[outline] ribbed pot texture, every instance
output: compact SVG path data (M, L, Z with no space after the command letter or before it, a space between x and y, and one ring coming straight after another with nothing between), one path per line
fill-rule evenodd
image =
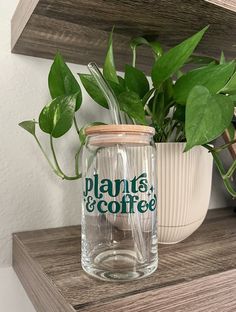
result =
M159 243L170 244L180 242L192 234L202 223L206 215L208 209L211 191L212 171L213 160L211 155L203 146L196 147L183 154L185 143L157 143L157 164L158 186L158 239Z

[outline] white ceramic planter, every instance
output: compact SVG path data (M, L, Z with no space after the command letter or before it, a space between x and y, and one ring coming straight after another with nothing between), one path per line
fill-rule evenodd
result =
M183 153L185 143L157 143L157 163L158 185L158 239L160 243L168 244L180 242L193 233L202 223L206 215L209 204L211 189L213 159L206 149L200 146L192 149L189 152Z
M213 158L204 147L196 147L183 154L185 143L157 143L157 167L158 189L157 193L158 199L158 239L160 243L170 244L180 242L189 236L200 226L204 219L208 209L211 190L212 170ZM109 177L114 180L123 178L124 168L116 168L114 160L117 156L117 148L111 148L108 150L101 150L97 158L100 170L99 174L101 178ZM144 170L152 161L150 148L141 149L138 147L126 148L129 172L131 176L137 175ZM111 219L107 216L110 222L115 225L120 229L125 230L130 230L130 219L123 215L117 215L115 219ZM143 215L138 221L143 231L149 231L151 224L151 219L148 213ZM121 199L117 198L118 202Z

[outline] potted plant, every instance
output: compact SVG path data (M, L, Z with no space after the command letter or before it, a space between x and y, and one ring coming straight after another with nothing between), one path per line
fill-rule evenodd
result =
M234 143L234 131L231 122L234 112L234 106L236 90L236 82L235 61L225 61L223 52L219 60L213 58L195 56L193 53L208 28L205 28L165 53L160 44L154 41L149 41L142 37L135 38L131 41L132 65L125 65L124 72L124 77L117 75L113 54L112 32L109 39L108 47L103 68L103 74L117 98L125 120L129 123L151 125L157 131L154 138L157 145L158 188L159 206L158 228L160 241L164 243L171 243L181 241L198 228L204 219L207 211L210 197L212 165L212 154L227 189L232 196L236 194L231 184L230 179L236 167L236 163L226 172L222 165L219 155L220 151ZM79 127L76 120L76 114L82 104L82 94L79 84L64 61L61 55L57 53L50 70L48 81L52 101L44 107L39 116L38 121L33 120L21 122L20 126L32 134L54 172L63 179L73 180L81 177L78 160L81 148L85 142L84 127ZM54 140L62 136L74 126L77 132L81 143L75 156L75 176L69 176L64 173L58 163L54 147ZM152 51L154 56L150 83L146 75L136 67L136 58L137 50L140 45L147 45ZM88 74L79 74L81 82L92 99L101 106L108 108L107 102L93 77ZM54 162L50 161L38 139L35 129L38 125L41 130L49 135L51 150ZM231 143L218 147L214 147L209 144L226 130L230 131ZM192 64L196 68L186 70L187 64Z

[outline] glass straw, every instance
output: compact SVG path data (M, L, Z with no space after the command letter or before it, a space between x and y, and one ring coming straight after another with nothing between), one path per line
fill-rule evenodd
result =
M103 76L96 63L91 61L88 65L88 69L96 81L98 86L107 100L111 115L112 122L115 124L125 124L121 115L119 107L119 103L113 91ZM146 256L146 248L145 244L138 214L136 213L130 215L130 223L133 237L137 247L137 257L140 262L145 262ZM132 164L128 164L127 157L127 152L125 147L118 146L119 150L122 148L122 156L127 167L127 170L130 171L129 167Z
M120 112L119 108L119 104L117 99L113 91L108 84L99 69L95 62L91 62L88 64L88 68L90 72L96 81L99 87L106 99L108 103L109 109L110 109L112 122L115 124L122 124L123 122Z

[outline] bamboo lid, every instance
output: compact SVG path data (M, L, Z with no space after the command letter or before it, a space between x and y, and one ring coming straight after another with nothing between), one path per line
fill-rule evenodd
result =
M86 136L87 135L102 134L111 133L116 134L114 133L137 134L147 134L154 135L155 133L155 129L152 127L140 125L127 125L121 124L123 125L116 125L112 124L110 125L102 125L92 126L85 129Z

